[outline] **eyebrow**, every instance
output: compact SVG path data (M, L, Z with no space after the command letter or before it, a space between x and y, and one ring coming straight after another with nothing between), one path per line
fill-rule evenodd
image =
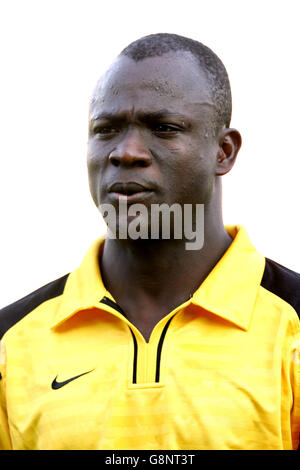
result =
M173 116L182 119L188 119L188 116L183 114L179 112L175 112L165 108L156 111L144 112L139 112L139 119L142 121L149 121L164 118L171 117ZM109 121L123 121L126 115L126 111L122 111L119 113L113 113L104 111L99 113L91 113L90 117L90 121L93 122L101 119ZM215 104L208 101L204 101L202 102L198 102L194 104L200 105L207 106L215 108Z
M166 109L161 109L161 110L150 112L143 112L139 113L139 117L141 121L149 121L163 118L171 116L175 116L181 118L187 119L187 116L180 113L171 111ZM102 113L91 115L91 121L95 121L101 119L111 121L119 120L123 120L125 116L126 112L114 113L106 112L102 112Z

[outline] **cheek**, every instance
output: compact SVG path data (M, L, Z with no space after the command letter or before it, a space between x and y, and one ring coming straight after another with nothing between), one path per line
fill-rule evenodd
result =
M105 160L101 155L97 146L94 142L89 142L87 150L87 160L88 180L89 184L90 192L95 203L98 208L100 201L101 177L103 173L104 168Z
M94 185L94 181L98 181L98 185L103 175L109 159L104 156L108 153L107 149L103 149L103 145L101 147L93 140L88 143L87 154L87 163L88 175L90 183Z
M103 165L104 161L104 153L102 148L99 148L99 144L96 143L94 139L92 139L88 142L87 153L87 161L88 169L92 171L95 168L99 168Z
M206 203L210 198L213 190L215 178L215 168L214 159L204 156L199 150L191 149L191 151L182 153L171 159L164 169L164 175L174 198L176 199L175 203L181 201L184 203Z

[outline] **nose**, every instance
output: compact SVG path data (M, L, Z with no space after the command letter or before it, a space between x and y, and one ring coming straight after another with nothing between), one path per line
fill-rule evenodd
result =
M128 130L124 136L110 154L109 156L109 160L114 166L118 166L122 165L127 166L149 166L151 163L151 154L145 142L140 133L138 129L131 129L133 130Z

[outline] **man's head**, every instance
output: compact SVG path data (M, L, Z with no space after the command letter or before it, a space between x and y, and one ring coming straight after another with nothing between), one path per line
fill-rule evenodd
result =
M198 63L201 70L205 74L210 91L212 101L215 107L214 121L211 123L216 133L221 128L230 126L232 107L231 89L227 72L222 62L214 52L206 46L199 42L192 39L174 34L159 33L147 36L137 40L126 47L120 54L131 58L137 62L148 58L161 56L169 52L174 52L183 51L190 52Z
M91 100L88 157L89 176L91 192L96 206L106 203L117 204L121 194L127 194L128 203L139 202L146 205L167 203L192 204L204 204L208 207L211 201L220 198L218 176L227 173L232 167L241 144L240 134L229 126L231 114L231 98L229 82L225 68L212 51L195 41L175 35L157 34L140 39L124 49L97 85ZM146 190L141 191L138 185Z

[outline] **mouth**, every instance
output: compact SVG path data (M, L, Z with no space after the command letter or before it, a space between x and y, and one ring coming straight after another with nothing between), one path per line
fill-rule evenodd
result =
M120 182L112 184L113 185L109 186L108 191L110 198L114 200L118 199L121 200L125 200L129 202L135 202L144 200L148 197L153 193L153 189L147 186L135 182L131 182L119 183Z

